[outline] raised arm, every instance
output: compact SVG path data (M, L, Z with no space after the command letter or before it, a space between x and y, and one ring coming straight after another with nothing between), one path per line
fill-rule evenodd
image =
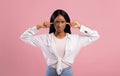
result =
M96 30L91 29L84 25L79 24L76 20L75 22L73 22L72 21L71 26L74 27L78 28L80 32L84 34L85 35L79 35L78 37L80 41L80 46L82 47L86 46L90 44L98 39L99 39L100 36Z
M94 30L87 27L88 26L81 25L80 30L79 31L85 34L82 36L80 36L81 41L82 45L82 47L87 46L87 45L92 43L97 40L100 36L97 31Z
M24 41L24 42L37 47L41 47L43 39L47 38L44 36L46 35L40 35L34 36L38 31L39 33L40 28L46 28L50 26L50 23L48 22L43 22L45 23L37 24L38 25L31 27L33 28L29 28L25 31L23 33L20 37L21 40Z

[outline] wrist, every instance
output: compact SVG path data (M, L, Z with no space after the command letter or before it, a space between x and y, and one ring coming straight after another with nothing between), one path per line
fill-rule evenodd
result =
M79 30L81 27L81 25L79 25L78 28Z
M40 24L36 25L37 30L38 30L42 27L39 25Z

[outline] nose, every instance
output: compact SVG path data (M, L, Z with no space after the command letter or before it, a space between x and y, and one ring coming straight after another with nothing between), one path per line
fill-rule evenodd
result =
M62 23L60 21L58 24L58 27L61 27Z

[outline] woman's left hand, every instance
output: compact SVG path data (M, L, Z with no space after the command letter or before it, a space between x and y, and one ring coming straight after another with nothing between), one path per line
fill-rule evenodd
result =
M70 26L75 28L79 28L80 30L81 24L79 22L75 21L71 22L70 21Z

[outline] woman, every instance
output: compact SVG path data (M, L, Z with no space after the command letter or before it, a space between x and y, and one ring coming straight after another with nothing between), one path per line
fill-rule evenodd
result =
M73 76L72 68L71 66L73 63L75 58L79 52L81 48L86 46L91 43L95 41L100 37L97 31L93 30L89 28L84 25L82 25L78 22L76 21L70 22L70 19L68 15L64 10L59 9L54 11L51 17L50 22L48 21L46 21L26 30L20 37L23 41L34 46L38 47L42 49L42 52L47 62L48 67L47 68L46 72L46 76ZM42 35L32 36L35 35L38 31L39 33L40 28L50 28L49 33L50 34L40 34ZM80 32L82 32L84 35L71 34L70 27L78 28Z

